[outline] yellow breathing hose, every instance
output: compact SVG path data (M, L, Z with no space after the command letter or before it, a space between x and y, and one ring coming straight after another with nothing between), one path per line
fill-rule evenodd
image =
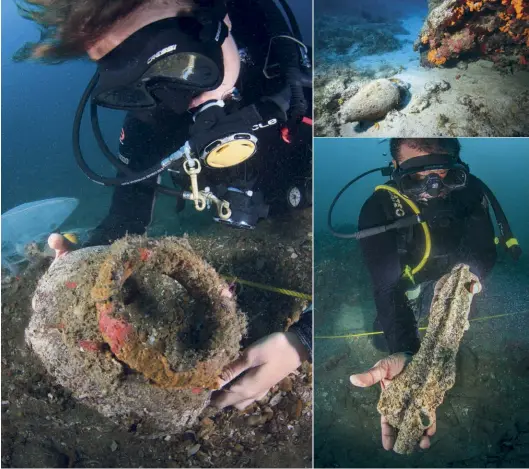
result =
M429 228L426 222L422 221L420 224L423 230L425 238L425 249L423 257L419 264L412 269L408 265L404 270L403 275L409 278L414 283L413 276L424 267L431 253L431 238ZM401 199L410 207L414 214L420 216L420 211L416 204L410 199L402 194L396 188L386 185L379 185L375 187L375 191L381 190L385 190L390 192Z

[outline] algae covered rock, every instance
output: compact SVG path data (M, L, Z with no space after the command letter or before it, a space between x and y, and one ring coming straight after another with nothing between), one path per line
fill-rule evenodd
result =
M378 410L398 432L394 448L395 453L411 454L417 446L424 431L433 423L436 409L443 401L445 392L454 386L456 375L456 358L463 335L469 326L468 316L474 292L480 289L478 280L470 271L467 265L459 264L437 282L430 311L429 322L426 334L422 340L420 349L408 366L382 391L378 405Z
M429 12L414 47L423 53L422 64L426 66L450 66L461 60L474 60L479 58L492 61L496 64L504 63L524 68L528 68L529 40L529 2L522 0L485 0L479 1L441 0L443 1L431 0L429 4Z
M370 121L375 121L384 118L386 114L397 107L400 102L400 90L398 85L387 79L379 79L371 82L362 87L352 98L345 102L341 110L342 117L345 122Z
M190 426L209 402L211 391L218 387L218 377L223 367L238 355L240 342L246 327L245 317L237 308L235 300L221 294L227 286L221 277L181 239L172 237L153 240L142 237L129 237L118 241L111 246L81 249L58 259L39 281L32 302L34 313L26 330L26 341L41 360L48 371L79 400L117 423L129 427L133 424L138 434L149 438L182 431Z

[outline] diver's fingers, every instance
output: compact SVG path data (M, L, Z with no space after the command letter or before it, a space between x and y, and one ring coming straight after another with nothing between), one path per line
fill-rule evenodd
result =
M49 236L48 240L48 244L50 248L54 250L56 255L55 258L57 259L71 250L71 246L69 241L62 235L57 233L54 233Z
M233 362L226 366L223 370L221 374L220 379L221 388L239 376L239 375L253 366L253 363L248 354L249 353L243 352L241 356Z
M360 387L368 387L373 385L385 378L387 373L385 368L381 365L377 365L364 373L358 374L354 374L350 376L350 382L354 385Z
M246 397L241 396L238 392L230 390L224 390L219 392L216 397L212 399L211 404L219 409L223 409L230 406L234 405L238 405L238 404L250 399Z
M234 407L238 409L240 411L242 411L251 405L256 399L251 398L251 399L244 400L238 403L234 404Z
M426 430L426 435L431 437L432 436L436 433L436 419L435 414L433 418L433 422Z
M478 276L472 273L471 274L471 281L469 282L465 285L468 291L472 294L477 294L481 292L482 290L482 286Z
M389 451L393 448L395 441L395 430L388 422L386 416L381 416L382 443L384 449Z
M213 405L220 409L231 406L235 406L239 409L243 409L239 406L246 403L246 401L253 402L262 391L260 387L256 387L256 377L261 367L253 368L243 377L235 383L228 389L219 393L217 397L212 401Z
M419 445L421 449L426 449L430 448L430 438L427 436L423 436L420 441Z

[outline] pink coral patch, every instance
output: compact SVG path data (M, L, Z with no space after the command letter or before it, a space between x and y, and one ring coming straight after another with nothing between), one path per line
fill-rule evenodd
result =
M140 259L143 261L147 261L152 255L152 251L148 249L144 248L140 248L139 250L140 254Z
M113 353L118 353L126 343L130 334L133 332L133 327L128 323L122 319L117 319L110 316L108 307L102 307L98 309L100 313L99 324L99 328L109 345Z
M97 352L101 350L101 343L89 340L79 340L78 343L81 348L86 351Z

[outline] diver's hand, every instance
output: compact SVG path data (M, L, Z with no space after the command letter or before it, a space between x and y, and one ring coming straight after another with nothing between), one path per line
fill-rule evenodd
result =
M256 342L244 351L240 357L225 368L221 375L221 386L223 387L247 370L245 375L239 379L227 390L221 391L212 403L220 409L230 406L243 410L255 401L263 398L269 390L273 386L299 367L303 361L308 360L308 353L296 334L292 332L274 333Z
M377 362L371 369L364 373L351 375L350 380L353 385L360 387L368 387L380 382L382 388L385 389L394 377L401 373L404 368L411 360L411 355L404 353L396 353ZM390 425L385 417L381 415L382 442L384 449L389 450L393 448L396 437L396 430ZM423 437L421 438L420 445L421 449L426 449L430 447L430 437L434 435L436 431L436 419L434 414L432 425L426 429Z
M49 247L55 251L55 260L63 256L69 252L73 250L73 244L62 235L57 233L54 233L49 236L48 241Z

